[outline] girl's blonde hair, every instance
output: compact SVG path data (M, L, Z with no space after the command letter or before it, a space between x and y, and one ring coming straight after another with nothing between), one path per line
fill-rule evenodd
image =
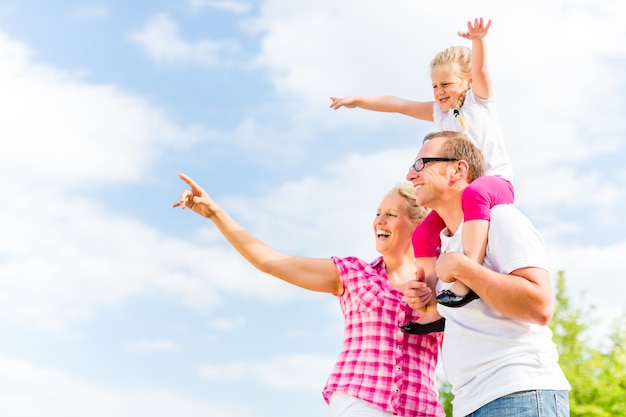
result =
M431 62L431 71L440 65L452 62L456 62L458 65L458 70L457 75L461 78L469 80L468 88L459 98L455 105L454 114L459 121L463 133L466 133L468 127L466 122L463 117L460 116L459 111L463 104L467 92L471 87L472 65L471 57L472 55L470 48L463 46L451 46L440 52L435 55Z

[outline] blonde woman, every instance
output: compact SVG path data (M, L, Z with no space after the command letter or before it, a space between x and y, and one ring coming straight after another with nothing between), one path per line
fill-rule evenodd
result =
M412 283L413 289L405 289L406 283L415 279L417 271L412 252L411 235L428 211L416 205L414 191L408 182L393 188L383 199L375 213L372 229L377 251L382 255L370 262L354 257L309 258L276 252L240 226L198 185L190 178L181 173L180 178L189 186L173 206L190 209L211 221L234 248L251 264L259 270L304 289L332 294L337 297L345 319L344 338L342 349L323 390L324 399L329 403L330 417L366 417L370 416L439 417L445 414L437 400L438 396L435 371L442 334L438 332L418 335L406 333L400 326L420 318L414 309L424 306L433 295L424 283Z

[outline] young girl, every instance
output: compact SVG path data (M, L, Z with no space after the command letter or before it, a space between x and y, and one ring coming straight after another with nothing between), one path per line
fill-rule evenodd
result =
M438 53L431 62L431 77L435 101L420 102L391 96L371 97L331 97L333 109L357 107L375 111L399 113L423 120L434 122L438 130L462 131L482 150L486 161L487 175L477 179L466 190L463 195L464 222L463 227L463 248L466 255L477 262L482 263L486 249L491 207L498 204L509 204L513 202L512 170L496 112L490 76L488 71L485 39L492 21L485 23L482 18L467 23L468 32L458 32L459 36L472 41L472 48L453 46ZM425 270L427 276L432 276L440 242L439 233L444 227L440 217L433 211L414 232L412 239L417 264ZM458 281L437 294L436 302L451 307L460 307L477 298L477 294ZM426 163L439 161L423 161L422 166L414 165L411 169L422 170Z

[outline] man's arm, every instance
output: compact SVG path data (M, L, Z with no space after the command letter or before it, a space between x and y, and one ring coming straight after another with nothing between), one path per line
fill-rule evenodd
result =
M542 325L548 324L554 312L554 306L550 276L547 270L535 267L526 267L517 269L508 274L504 274L492 271L477 263L460 253L452 252L440 255L436 265L437 276L445 281L459 280L472 289L480 296L482 300L495 310L509 318Z

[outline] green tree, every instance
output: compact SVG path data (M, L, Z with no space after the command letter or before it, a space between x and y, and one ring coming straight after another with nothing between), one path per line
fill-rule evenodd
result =
M451 392L451 384L444 379L440 379L439 384L439 400L443 407L445 412L446 417L452 417L452 401L454 396Z
M622 319L612 323L613 329L609 338L608 346L602 348L590 341L592 331L599 320L593 317L595 306L582 303L573 304L567 292L564 271L558 273L555 313L550 326L554 333L554 340L560 353L560 364L572 387L570 394L571 417L613 417L626 415L626 327Z

